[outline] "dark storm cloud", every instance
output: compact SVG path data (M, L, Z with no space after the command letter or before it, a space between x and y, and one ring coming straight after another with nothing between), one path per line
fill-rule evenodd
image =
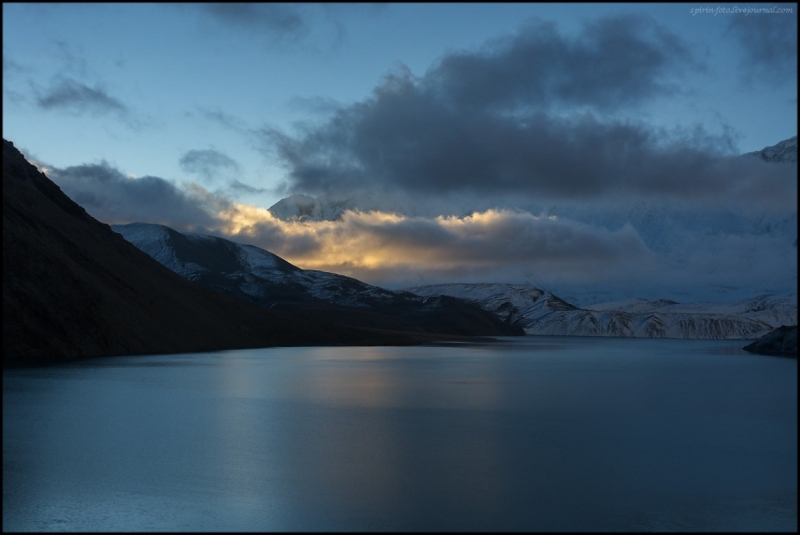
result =
M746 200L756 184L754 177L762 177L761 186L774 186L759 193L760 200L785 204L793 170L734 158L734 140L730 132L714 136L700 128L666 131L640 122L606 117L602 114L674 91L670 75L679 69L698 68L698 64L678 38L645 17L617 17L586 24L582 33L574 38L561 36L551 24L532 24L512 38L487 45L481 52L449 54L419 79L406 69L388 74L367 100L337 110L321 125L303 127L295 137L268 128L261 133L288 169L290 190L306 193L345 193L361 189L414 192L432 195L467 193L474 196L505 195L558 198L614 197L619 195L668 196L686 200ZM583 111L563 114L563 106Z
M271 47L288 45L305 47L309 45L318 51L327 50L340 46L346 42L349 22L360 16L374 16L384 11L380 5L369 4L255 3L209 3L207 4L186 4L190 9L197 10L205 17L209 17L220 25L234 31L239 35L245 34L254 35L267 41Z
M670 80L670 75L688 68L701 68L701 64L691 53L690 48L675 35L646 16L627 15L586 23L581 34L573 38L561 35L553 22L534 21L512 38L493 42L478 53L464 52L448 54L425 77L424 84L427 89L441 94L442 99L459 109L475 109L498 111L541 109L557 104L591 106L601 109L629 107L656 95L675 93L679 87Z
M251 28L255 30L264 30L281 34L295 34L304 30L306 24L300 10L300 6L288 4L269 3L265 4L249 3L209 3L201 5L204 10L222 22L232 24L244 28Z
M77 113L85 113L104 114L109 113L126 114L130 111L121 101L111 96L103 89L98 86L90 87L69 77L59 77L43 94L38 96L36 100L39 107L46 110L61 109Z
M239 164L233 159L221 152L213 149L208 149L204 150L191 150L187 152L180 158L179 163L180 167L185 171L189 173L196 174L208 181L214 180L221 174L238 172L240 168Z
M129 178L103 160L100 164L90 164L60 168L46 167L46 175L57 183L68 196L87 210L92 216L108 224L120 224L140 221L164 224L180 230L212 228L216 221L211 214L216 213L225 204L224 200L210 196L202 191L195 192L182 190L163 178L148 176L137 178Z
M294 191L310 193L346 192L364 188L400 190L438 195L465 192L473 194L519 194L560 198L586 198L624 194L665 195L688 200L728 199L732 196L747 200L741 193L750 187L753 177L764 176L762 184L776 187L760 194L784 203L793 170L730 156L732 141L728 136L710 136L702 130L667 132L638 123L600 120L590 113L568 119L539 112L506 117L478 110L455 109L429 96L409 79L395 77L377 89L374 98L340 111L321 127L308 129L296 139L272 130L266 132L282 161L287 164Z
M782 6L792 9L792 13L753 14L748 16L736 16L732 17L727 30L740 44L743 56L740 66L743 70L743 78L748 83L766 77L769 82L780 84L795 79L797 75L797 4Z

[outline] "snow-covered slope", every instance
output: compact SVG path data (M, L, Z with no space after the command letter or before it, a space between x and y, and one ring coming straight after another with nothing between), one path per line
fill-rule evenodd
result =
M747 153L746 155L758 156L765 161L772 162L797 163L797 136L782 141L773 146L767 147L759 151Z
M218 237L189 233L184 234L162 225L135 223L127 225L116 225L111 228L140 249L183 277L220 292L264 306L311 311L315 317L323 317L330 321L369 328L465 335L506 335L523 334L521 329L504 322L470 301L449 297L429 298L402 291L391 291L344 276L315 270L303 270L269 252L254 246L235 243Z
M345 306L365 307L392 301L399 298L413 299L413 296L387 290L344 276L313 270L303 270L267 251L251 245L238 244L219 237L190 233L180 233L166 226L141 223L133 223L126 225L113 225L112 229L165 266L186 278L249 300L266 303L277 300L319 300Z
M551 335L680 338L707 339L756 339L779 325L797 324L797 296L762 296L754 299L725 304L713 303L699 303L683 304L667 300L632 299L620 302L599 304L588 308L576 307L550 293L532 286L503 284L444 284L410 287L405 290L421 295L448 295L472 300L505 320L522 327L527 334Z
M585 308L595 311L621 311L631 313L690 314L703 314L721 316L733 316L752 320L772 325L784 325L795 324L797 320L797 297L786 295L763 295L754 298L728 303L711 303L707 302L689 303L678 303L667 300L652 300L632 299L627 301L612 303L600 303Z

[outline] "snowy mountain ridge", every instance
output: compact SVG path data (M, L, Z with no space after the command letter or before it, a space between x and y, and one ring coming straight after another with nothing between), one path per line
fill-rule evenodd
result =
M277 302L315 302L362 309L415 311L461 305L441 301L445 297L470 302L494 315L500 322L520 328L527 334L583 336L656 337L711 339L755 339L781 325L797 324L797 294L769 295L727 303L680 303L670 300L629 299L578 307L545 290L530 285L508 284L448 284L417 286L398 291L391 291L344 276L313 270L303 270L269 252L254 246L239 244L217 237L189 233L183 234L161 225L135 223L111 226L116 232L170 269L186 278L231 295L267 306L273 306Z
M413 297L370 285L349 277L313 270L303 270L267 251L251 245L238 244L222 238L194 233L181 233L162 225L133 223L126 225L113 225L112 229L152 257L173 271L190 280L197 281L204 278L207 284L226 288L228 294L235 287L235 292L256 300L268 300L272 298L315 299L347 306L366 307L377 302L393 300L399 296L409 298Z
M181 276L213 290L264 306L308 313L313 317L371 329L465 335L523 335L522 328L513 327L470 301L449 297L425 297L402 291L391 291L344 276L315 270L304 270L267 251L251 245L239 244L219 237L190 233L181 233L162 225L134 223L126 225L115 225L111 228L138 248Z
M766 147L763 150L746 153L747 156L756 156L768 162L797 163L797 136L784 140L772 146Z
M447 295L472 300L504 320L522 327L527 334L548 335L639 337L714 339L755 339L781 325L793 325L797 323L797 295L761 296L757 298L730 303L679 303L668 300L631 299L619 302L603 303L581 308L570 304L550 293L532 286L505 284L441 284L409 287L405 290L421 295Z

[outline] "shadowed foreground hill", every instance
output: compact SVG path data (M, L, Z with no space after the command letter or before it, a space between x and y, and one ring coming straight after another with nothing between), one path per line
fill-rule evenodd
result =
M136 248L105 225L90 216L24 158L11 142L3 141L3 366L13 366L46 363L95 356L201 351L282 345L375 345L416 343L416 339L406 334L344 327L295 315L288 312L271 310L208 290L183 279Z
M791 326L782 326L768 333L752 343L742 349L754 353L775 356L781 356L794 358L798 358L797 335L797 325Z

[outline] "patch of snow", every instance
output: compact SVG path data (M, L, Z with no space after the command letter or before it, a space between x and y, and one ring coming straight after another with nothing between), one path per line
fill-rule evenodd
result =
M165 226L161 225L138 223L133 223L125 225L113 225L111 229L120 234L128 241L134 244L141 250L165 266L175 271L181 268L181 263L178 261L174 251L169 245L169 228Z

